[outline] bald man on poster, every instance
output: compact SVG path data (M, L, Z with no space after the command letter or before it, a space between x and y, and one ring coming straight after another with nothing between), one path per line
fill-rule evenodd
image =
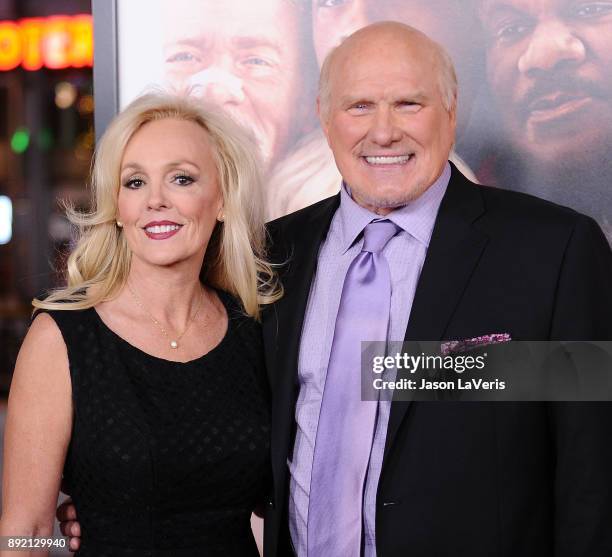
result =
M272 394L272 446L273 490L266 507L264 556L334 557L363 556L395 557L468 556L570 557L610 555L611 544L612 409L610 403L495 403L360 401L360 340L462 340L502 333L516 340L612 340L612 253L598 226L589 217L529 196L470 183L448 160L455 133L456 81L451 61L442 48L417 30L401 24L385 22L366 27L350 36L328 56L322 70L318 105L322 126L345 183L339 194L271 223L270 257L280 263L285 295L263 318L266 358Z

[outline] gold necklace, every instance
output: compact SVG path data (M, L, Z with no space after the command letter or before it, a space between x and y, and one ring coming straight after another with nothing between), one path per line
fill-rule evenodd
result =
M175 350L179 348L179 342L185 334L197 316L203 304L204 294L200 297L200 302L195 312L188 322L182 333L174 339L169 335L167 331L162 325L146 308L128 283L126 283L129 290L136 303L150 318L168 340L171 348Z

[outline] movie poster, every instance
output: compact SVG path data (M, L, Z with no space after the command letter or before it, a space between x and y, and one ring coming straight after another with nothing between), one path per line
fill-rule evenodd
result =
M290 0L117 0L117 32L119 104L121 108L143 91L161 87L183 95L187 91L223 108L251 131L257 139L265 163L267 214L269 220L291 212L338 192L341 180L317 119L315 102L319 67L330 49L353 31L376 20L397 20L418 28L443 45L455 62L459 83L457 139L452 159L467 176L484 184L527 192L594 216L612 243L612 1L574 0Z

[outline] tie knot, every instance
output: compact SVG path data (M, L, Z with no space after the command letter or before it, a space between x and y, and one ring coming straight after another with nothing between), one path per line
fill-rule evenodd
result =
M378 253L383 250L390 239L400 231L399 227L389 220L384 220L380 221L374 221L368 224L364 230L364 240L362 250L363 251L374 253Z

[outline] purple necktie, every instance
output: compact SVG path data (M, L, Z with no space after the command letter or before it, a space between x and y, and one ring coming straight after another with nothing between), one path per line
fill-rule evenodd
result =
M337 317L319 418L314 452L309 499L307 534L308 557L351 557L360 556L364 483L372 445L377 409L377 401L361 401L361 341L386 341L390 314L391 283L388 263L381 251L399 229L395 224L387 220L372 222L365 227L363 248L349 266L344 283Z

